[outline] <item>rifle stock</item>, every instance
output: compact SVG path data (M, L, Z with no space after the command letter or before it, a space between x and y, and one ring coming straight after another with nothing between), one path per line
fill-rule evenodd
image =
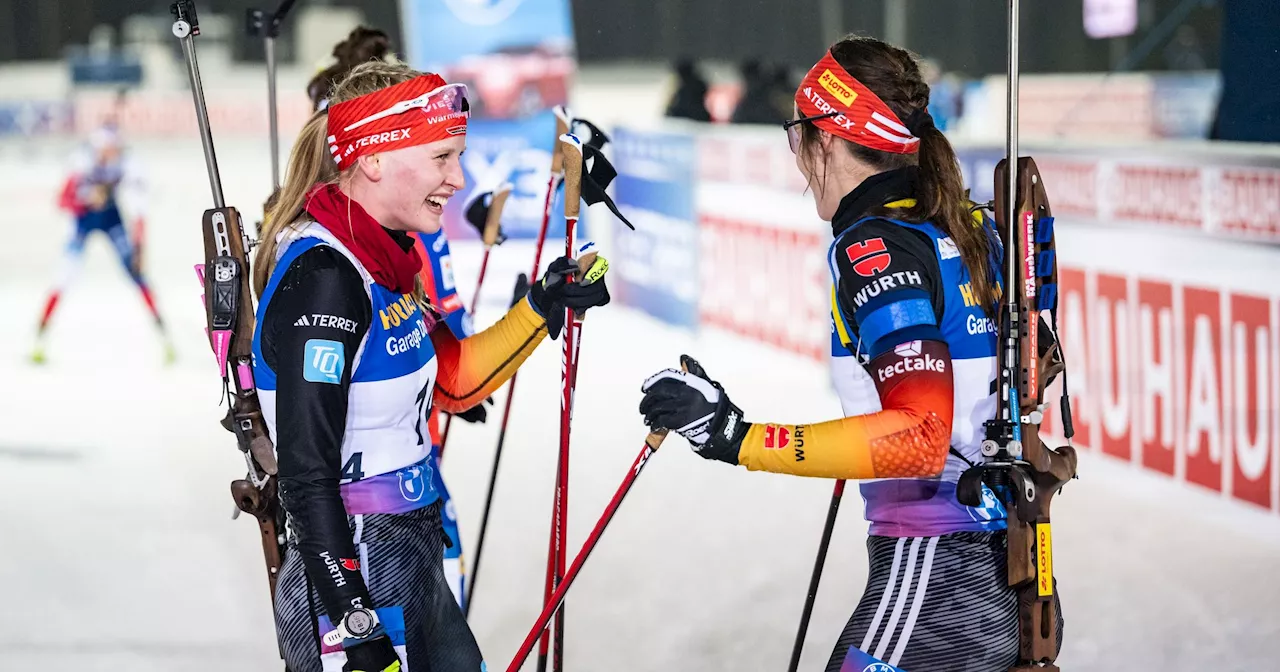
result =
M230 406L221 424L236 436L238 447L245 456L248 472L247 477L231 482L231 493L238 509L255 517L260 529L271 597L274 605L276 583L282 563L284 540L279 531L284 522L274 475L278 472L273 446L262 414L252 373L252 338L255 318L250 283L248 245L240 215L233 207L207 209L203 218L205 257L204 274L207 322L229 392ZM219 347L219 332L230 340ZM219 350L225 347L225 362Z
M1008 195L1008 160L1001 161L996 168L996 217L1006 254L1017 254L1019 274L1006 280L1005 291L1014 291L1018 305L1019 370L1017 376L1022 453L1019 460L1008 465L1007 486L1010 494L1008 528L1008 584L1017 590L1019 615L1019 661L1011 671L1058 670L1053 663L1058 652L1056 586L1052 570L1052 533L1050 511L1054 495L1076 474L1077 454L1070 445L1053 448L1045 445L1038 434L1044 408L1044 390L1066 367L1056 333L1041 321L1041 312L1056 310L1057 272L1052 213L1043 181L1032 158L1020 156L1017 169L1016 226L1011 229L1004 220Z

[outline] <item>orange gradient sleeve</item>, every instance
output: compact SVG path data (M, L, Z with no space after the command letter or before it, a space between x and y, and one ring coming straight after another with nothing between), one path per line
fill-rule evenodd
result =
M547 335L545 320L535 312L527 300L521 300L500 320L488 328L460 341L455 337L450 329L442 323L432 331L431 338L438 357L438 376L434 394L434 406L449 413L458 413L474 407L507 381Z
M745 436L739 452L739 463L748 469L814 477L855 479L932 477L938 475L944 467L950 444L954 392L949 349L944 342L925 340L905 343L876 357L869 365L883 405L879 412L808 425L754 423Z

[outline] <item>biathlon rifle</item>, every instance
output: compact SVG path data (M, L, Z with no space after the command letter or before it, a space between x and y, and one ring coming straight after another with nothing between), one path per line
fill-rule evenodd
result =
M1064 435L1069 441L1073 434L1064 358L1057 336L1057 267L1052 215L1043 181L1031 157L1018 157L1019 0L1009 0L1007 155L995 170L995 218L1004 252L1004 283L1000 320L1000 372L997 417L986 422L982 453L986 461L963 472L957 486L957 499L968 506L982 505L984 483L1002 500L1008 512L1007 581L1018 595L1019 657L1011 672L1058 671L1054 661L1058 652L1056 586L1053 576L1050 508L1055 494L1076 474L1077 454L1070 444L1054 449L1043 444L1038 429L1048 404L1043 401L1046 388L1059 373L1064 377L1061 407ZM1048 312L1050 325L1040 318Z
M238 510L253 515L258 523L273 605L284 546L284 521L276 484L277 463L258 400L252 368L252 341L255 313L249 282L249 251L254 243L245 234L238 210L225 204L193 40L200 30L193 0L178 0L170 8L175 18L173 33L180 40L187 65L214 204L203 216L205 262L196 269L205 291L204 298L209 337L222 377L229 408L221 424L234 434L247 466L247 477L231 482L230 490Z

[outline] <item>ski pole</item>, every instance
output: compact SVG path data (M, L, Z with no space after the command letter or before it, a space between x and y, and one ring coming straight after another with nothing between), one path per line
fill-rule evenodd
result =
M268 111L272 180L273 190L280 188L278 115L277 96L277 63L275 43L280 31L280 25L297 0L283 0L276 10L268 18L261 10L249 9L247 13L247 28L250 36L263 37L267 71L268 97Z
M825 523L797 633L788 670L792 672L797 672L808 627L831 538L845 485L845 480L841 479L836 481Z
M555 111L557 122L557 134L553 143L551 187L548 192L546 214L544 222L549 221L553 200L554 188L565 179L564 149L559 139L563 133L569 131L569 116L567 110L561 106L556 106ZM549 538L549 544L547 578L544 590L544 604L549 600L554 591L555 544L557 537L555 532L556 516L559 504L559 471L557 471L556 497L553 507L552 529ZM543 633L539 646L539 653L537 667L538 672L546 672L548 651L550 644L550 630ZM547 226L543 226L543 233L538 242L535 254L535 269L539 264ZM536 282L537 270L531 278L531 282Z
M545 633L553 613L558 613L568 590L622 502L649 459L658 450L667 433L665 429L649 433L645 440L644 446L580 550L569 567L563 579L547 601L544 607L508 668L506 672L517 672L528 657L540 633Z
M558 138L568 130L568 112L561 106L556 106L555 111L557 122L555 141L552 154L552 162L544 205L544 212L536 241L531 273L529 277L530 282L537 282L538 270L554 201L554 195L563 179L563 157ZM508 394L499 433L491 484L495 482L498 465L497 454L500 454L505 440L518 375L518 371L513 374L508 386ZM475 563L471 577L472 586L471 599L466 600L468 609L474 600L474 590L486 528L482 522ZM544 641L542 651L544 670L545 664L546 642ZM489 511L486 504L486 517Z
M470 310L474 318L478 305L478 301L485 277L491 250L498 238L500 230L501 213L512 189L512 184L503 182L493 193L491 202L486 214L482 238L484 248L482 260ZM443 460L454 415L449 413L445 420L445 425L441 435L441 441L439 451L439 459Z
M556 482L556 489L549 562L550 588L553 593L564 577L567 555L567 527L569 499L569 464L571 421L574 396L573 383L575 378L577 326L581 323L573 310L566 307L563 339L560 440ZM575 251L574 236L579 216L582 170L583 164L580 146L572 135L563 135L558 140L563 152L565 233L566 256L572 257ZM552 672L562 672L565 614L562 607L555 615L554 636L552 644ZM579 259L580 269L585 273L595 255L590 253Z
M511 400L514 389L513 385L508 387L508 395L505 406L486 495L472 569L469 573L470 579L468 598L463 609L465 618L469 617L469 612L474 599L474 593L484 547L499 467L506 436L506 430L512 406ZM512 305L524 299L528 285L527 278L521 274L516 283Z

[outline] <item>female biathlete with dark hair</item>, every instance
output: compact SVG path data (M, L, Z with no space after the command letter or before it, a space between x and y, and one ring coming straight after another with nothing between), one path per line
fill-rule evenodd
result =
M577 266L565 257L550 264L547 274L494 326L460 341L425 300L412 232L433 233L441 226L442 204L465 185L459 158L465 147L468 110L464 88L401 65L373 62L356 67L332 89L327 114L317 114L305 125L293 149L286 179L267 217L252 279L260 299L254 341L254 370L265 418L277 449L281 500L288 517L289 540L277 586L276 619L286 664L293 672L430 670L435 672L482 671L484 661L442 572L441 496L434 486L426 417L433 405L455 413L474 406L508 379L548 333L558 335L558 322L549 327L544 317L606 304L610 298L603 281L583 286L565 279Z
M813 192L820 218L831 222L834 238L827 257L832 279L832 371L845 418L808 425L750 422L695 362L687 359L689 373L666 369L645 381L641 411L650 428L669 428L683 435L701 456L756 470L824 478L860 479L870 527L868 585L826 666L827 672L855 672L885 664L908 671L1003 671L1017 660L1018 636L1016 593L1006 585L1006 511L989 489L976 509L956 500L956 483L961 472L979 460L984 421L995 417L998 338L993 321L999 294L1001 249L991 223L971 214L954 151L926 111L930 93L910 53L871 38L850 37L838 42L810 71L795 94L796 117L785 124L798 167Z

